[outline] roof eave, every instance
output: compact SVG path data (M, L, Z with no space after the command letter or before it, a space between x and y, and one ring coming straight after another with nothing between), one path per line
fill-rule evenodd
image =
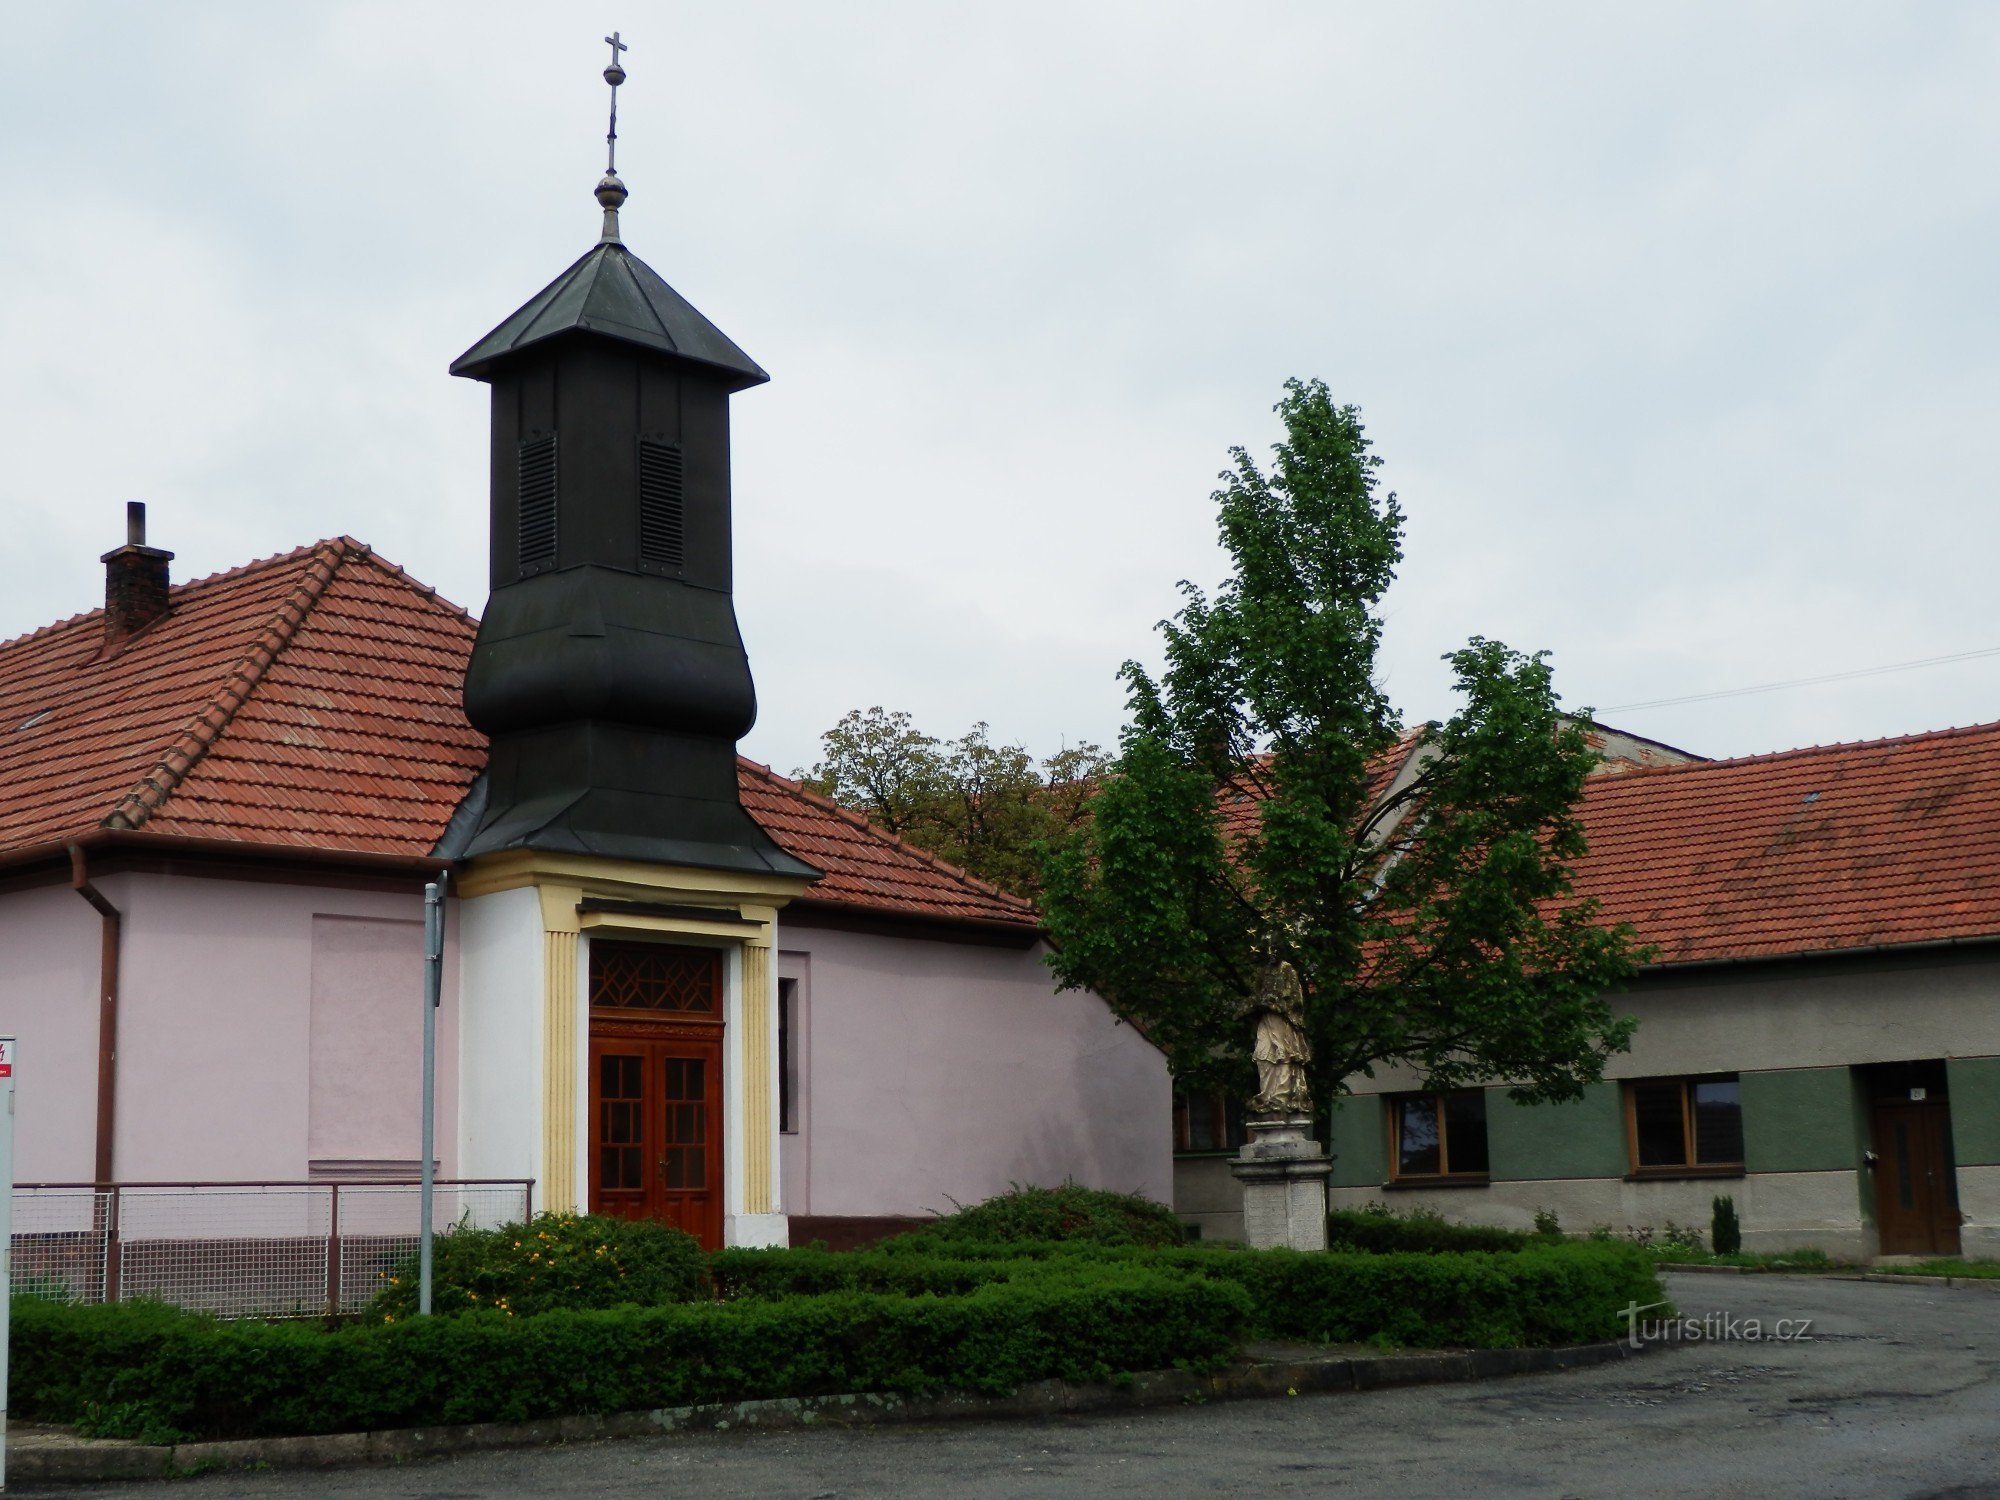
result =
M120 850L258 859L339 867L433 874L454 868L452 861L431 856L330 848L320 846L200 837L129 829L97 828L66 838L0 851L0 869L14 869L46 863L67 865L72 848L90 852Z
M1852 957L1915 954L1932 951L1993 946L2000 947L2000 933L1821 948L1792 949L1783 951L1685 960L1657 961L1643 966L1637 971L1640 976L1670 977L1698 971L1782 962L1828 960Z
M582 334L611 339L645 349L663 358L678 360L727 376L731 394L769 382L771 376L759 366L713 361L670 348L598 320L584 319L578 323L535 335L498 349L484 350L483 340L458 358L449 368L450 375L489 382L493 369L501 362L556 339Z

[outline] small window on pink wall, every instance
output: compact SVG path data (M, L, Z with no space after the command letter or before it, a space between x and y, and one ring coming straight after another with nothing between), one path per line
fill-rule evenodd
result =
M782 977L779 981L778 1022L780 1132L790 1134L798 1133L801 1095L800 1090L799 1046L798 980Z
M419 1168L421 1130L419 1096L414 1072L386 1064L385 1039L409 1036L423 984L423 927L420 921L316 915L312 918L307 1119L308 1173L327 1180L412 1176Z

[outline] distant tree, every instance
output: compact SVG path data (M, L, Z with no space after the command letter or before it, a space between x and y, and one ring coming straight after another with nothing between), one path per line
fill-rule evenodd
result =
M797 775L808 787L861 812L880 827L996 885L1031 898L1040 890L1039 847L1069 832L1081 814L1089 786L1107 760L1101 748L1084 742L1040 761L1018 744L993 745L988 724L981 722L955 741L943 741L916 730L908 713L876 707L851 711L822 736L822 760Z
M1212 598L1184 582L1185 607L1163 629L1166 667L1158 682L1136 662L1123 667L1131 712L1117 759L1047 865L1042 905L1060 984L1093 989L1146 1029L1188 1083L1249 1092L1248 1032L1238 1010L1268 952L1292 962L1304 986L1314 1097L1321 1106L1349 1077L1404 1063L1436 1090L1494 1077L1516 1080L1522 1099L1574 1098L1631 1035L1604 996L1633 972L1638 956L1629 930L1602 924L1591 904L1573 897L1570 866L1586 846L1575 810L1594 759L1580 727L1560 711L1547 660L1479 637L1449 655L1461 707L1424 731L1419 774L1391 790L1381 780L1403 728L1379 684L1380 601L1402 557L1403 516L1393 495L1377 495L1378 466L1355 407L1334 405L1323 383L1293 381L1278 406L1286 432L1267 473L1239 448L1215 498L1233 574Z

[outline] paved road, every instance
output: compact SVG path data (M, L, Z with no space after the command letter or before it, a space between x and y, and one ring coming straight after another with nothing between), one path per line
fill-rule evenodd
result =
M1581 1496L1815 1497L2000 1497L2000 1293L1783 1278L1682 1275L1671 1282L1683 1314L1813 1319L1809 1340L1691 1345L1606 1368L1480 1383L1024 1423L637 1440L439 1460L410 1467L208 1477L189 1482L39 1492L72 1496L343 1496L446 1500L517 1496L877 1497L1090 1496L1090 1500L1191 1495L1339 1495L1412 1497Z

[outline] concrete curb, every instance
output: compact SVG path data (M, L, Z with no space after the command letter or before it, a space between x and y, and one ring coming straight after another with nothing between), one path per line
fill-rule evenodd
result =
M1244 1362L1210 1375L1181 1370L1151 1371L1108 1383L1033 1382L1004 1397L957 1393L926 1398L867 1394L749 1401L518 1423L488 1423L311 1436L156 1445L75 1439L9 1448L7 1477L14 1482L86 1482L162 1478L216 1469L297 1468L400 1462L440 1455L615 1438L745 1430L1013 1419L1351 1391L1559 1371L1617 1362L1652 1348L1619 1342L1561 1348L1449 1352Z
M1907 1286L1944 1287L1954 1289L2000 1291L2000 1277L1961 1277L1850 1271L1814 1270L1789 1267L1703 1265L1699 1264L1663 1264L1655 1268L1662 1273L1678 1273L1788 1276L1820 1280L1851 1281Z

